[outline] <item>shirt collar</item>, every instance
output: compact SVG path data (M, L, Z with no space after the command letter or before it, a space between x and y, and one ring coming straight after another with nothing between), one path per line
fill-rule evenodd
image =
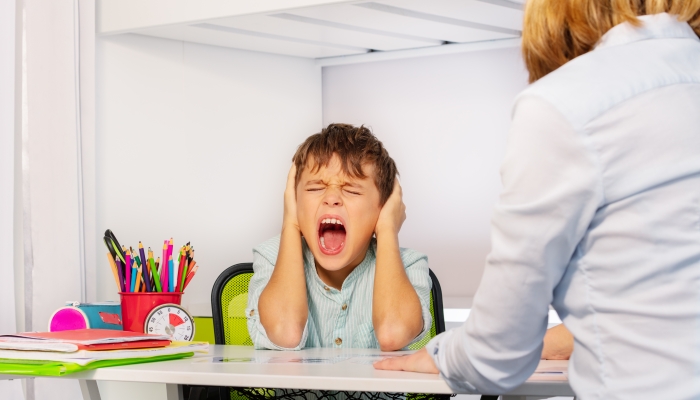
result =
M617 25L604 34L594 49L600 49L650 39L673 38L686 38L700 41L698 37L688 23L679 21L676 16L665 13L658 14L637 17L643 24L640 26L634 26L628 22Z

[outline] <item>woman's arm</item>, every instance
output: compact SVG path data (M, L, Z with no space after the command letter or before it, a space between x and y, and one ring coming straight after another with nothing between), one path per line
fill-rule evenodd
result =
M505 393L525 381L534 371L540 359L548 320L548 307L553 300L554 290L561 280L576 248L585 234L598 208L604 204L600 167L596 155L587 145L588 137L574 129L555 107L538 97L521 98L516 107L506 154L501 171L503 190L492 219L492 248L469 318L464 325L440 335L426 345L427 352L448 384L456 390L477 393ZM402 368L416 361L412 358L402 357L391 365L380 364L376 367Z

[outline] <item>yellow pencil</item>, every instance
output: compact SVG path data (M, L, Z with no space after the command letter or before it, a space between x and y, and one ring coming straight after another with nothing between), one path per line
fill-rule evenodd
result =
M140 288L142 280L142 267L138 265L137 269L136 284L135 282L136 288L135 286L134 292L139 292L141 291Z
M116 264L110 253L108 251L107 255L114 277L116 283L119 291L122 291L122 289Z

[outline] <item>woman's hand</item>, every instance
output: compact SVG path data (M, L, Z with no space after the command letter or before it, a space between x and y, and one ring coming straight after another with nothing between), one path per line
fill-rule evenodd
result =
M300 231L298 220L297 211L296 186L296 173L297 169L295 164L293 164L289 172L285 190L284 193L284 204L283 225L283 229L290 228Z
M544 337L543 349L541 357L542 359L555 360L568 360L573 352L574 342L573 336L562 323L552 328L548 329Z
M375 228L375 233L378 237L382 234L389 235L398 235L402 225L406 218L406 207L402 199L402 189L397 178L395 178L394 185L392 193L383 206L380 212Z
M435 364L425 348L424 348L415 353L407 356L404 356L388 358L374 363L374 368L380 370L391 370L438 374L439 372Z

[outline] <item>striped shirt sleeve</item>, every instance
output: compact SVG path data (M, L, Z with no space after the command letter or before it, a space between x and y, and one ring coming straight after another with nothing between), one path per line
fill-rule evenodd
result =
M432 315L430 311L430 300L432 284L429 274L428 259L426 255L409 249L401 249L401 254L402 260L404 264L406 273L409 280L415 289L420 301L421 305L423 321L423 328L419 335L410 342L409 346L421 340L430 330L432 323Z
M304 349L308 334L308 319L307 321L299 344L292 348L287 348L279 346L272 342L268 337L263 325L260 321L258 310L258 304L260 296L269 281L273 271L280 239L278 236L257 247L253 251L253 264L254 274L250 281L248 291L248 300L246 312L248 330L252 341L256 349L295 350ZM275 249L275 251L265 251L270 249ZM276 240L276 243L270 243Z

